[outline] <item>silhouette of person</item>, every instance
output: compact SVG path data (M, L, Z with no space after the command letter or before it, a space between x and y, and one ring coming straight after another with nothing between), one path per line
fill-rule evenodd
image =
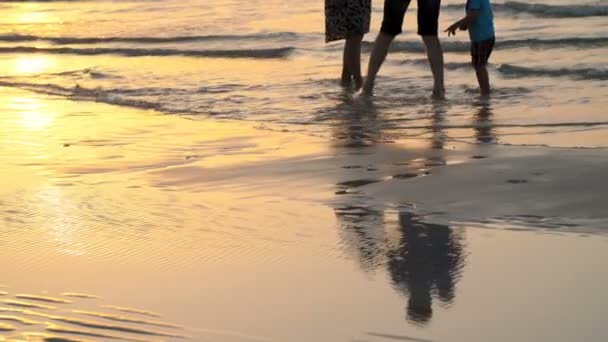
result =
M404 212L399 214L399 221L401 232L401 242L397 248L388 251L388 261L387 266L394 285L400 292L409 297L407 307L407 319L421 325L427 323L432 317L432 298L434 294L443 303L451 303L455 296L455 285L459 279L464 262L462 238L457 232L443 225L424 223L411 213Z

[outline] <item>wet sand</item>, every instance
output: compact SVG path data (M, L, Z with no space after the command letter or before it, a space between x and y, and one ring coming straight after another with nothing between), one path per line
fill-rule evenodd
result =
M607 191L604 179L608 167L605 150L492 145L493 133L480 126L476 143L444 141L438 131L431 139L381 140L361 116L337 126L332 139L267 129L243 122L199 120L89 102L76 102L2 87L0 95L1 188L0 285L0 340L99 341L112 340L163 341L606 341L608 333L604 320L608 313L606 264L608 217L603 205Z

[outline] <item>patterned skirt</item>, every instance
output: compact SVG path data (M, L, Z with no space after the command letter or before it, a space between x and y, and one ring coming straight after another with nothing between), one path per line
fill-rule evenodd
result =
M327 42L345 39L355 34L362 35L369 32L371 16L371 0L325 0L325 4L326 32L325 37Z

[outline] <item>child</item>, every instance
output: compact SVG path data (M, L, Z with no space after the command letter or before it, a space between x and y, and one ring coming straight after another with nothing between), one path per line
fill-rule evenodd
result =
M355 90L361 89L363 83L361 73L360 59L361 53L361 44L364 34L369 33L371 12L371 0L325 0L326 30L326 42L345 39L345 43L343 57L342 82L344 86L353 86Z
M448 36L455 35L457 30L468 30L471 41L471 46L472 64L475 69L480 88L481 96L488 96L490 93L490 88L487 64L495 43L495 35L492 10L490 0L467 0L466 9L466 16L449 27L445 32L448 32Z

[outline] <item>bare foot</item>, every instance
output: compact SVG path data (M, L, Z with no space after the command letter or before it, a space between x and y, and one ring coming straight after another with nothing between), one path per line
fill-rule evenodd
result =
M360 77L353 77L354 84L353 89L355 91L359 91L363 86L363 81L362 77L358 76Z
M443 89L434 89L432 93L431 98L435 100L445 100L445 90Z
M490 90L481 90L480 92L480 96L482 99L486 99L490 98L491 92Z
M348 77L342 77L340 81L340 85L345 88L347 88L351 86L352 81L350 76Z
M367 96L371 96L373 95L374 81L367 78L362 88L362 95Z

